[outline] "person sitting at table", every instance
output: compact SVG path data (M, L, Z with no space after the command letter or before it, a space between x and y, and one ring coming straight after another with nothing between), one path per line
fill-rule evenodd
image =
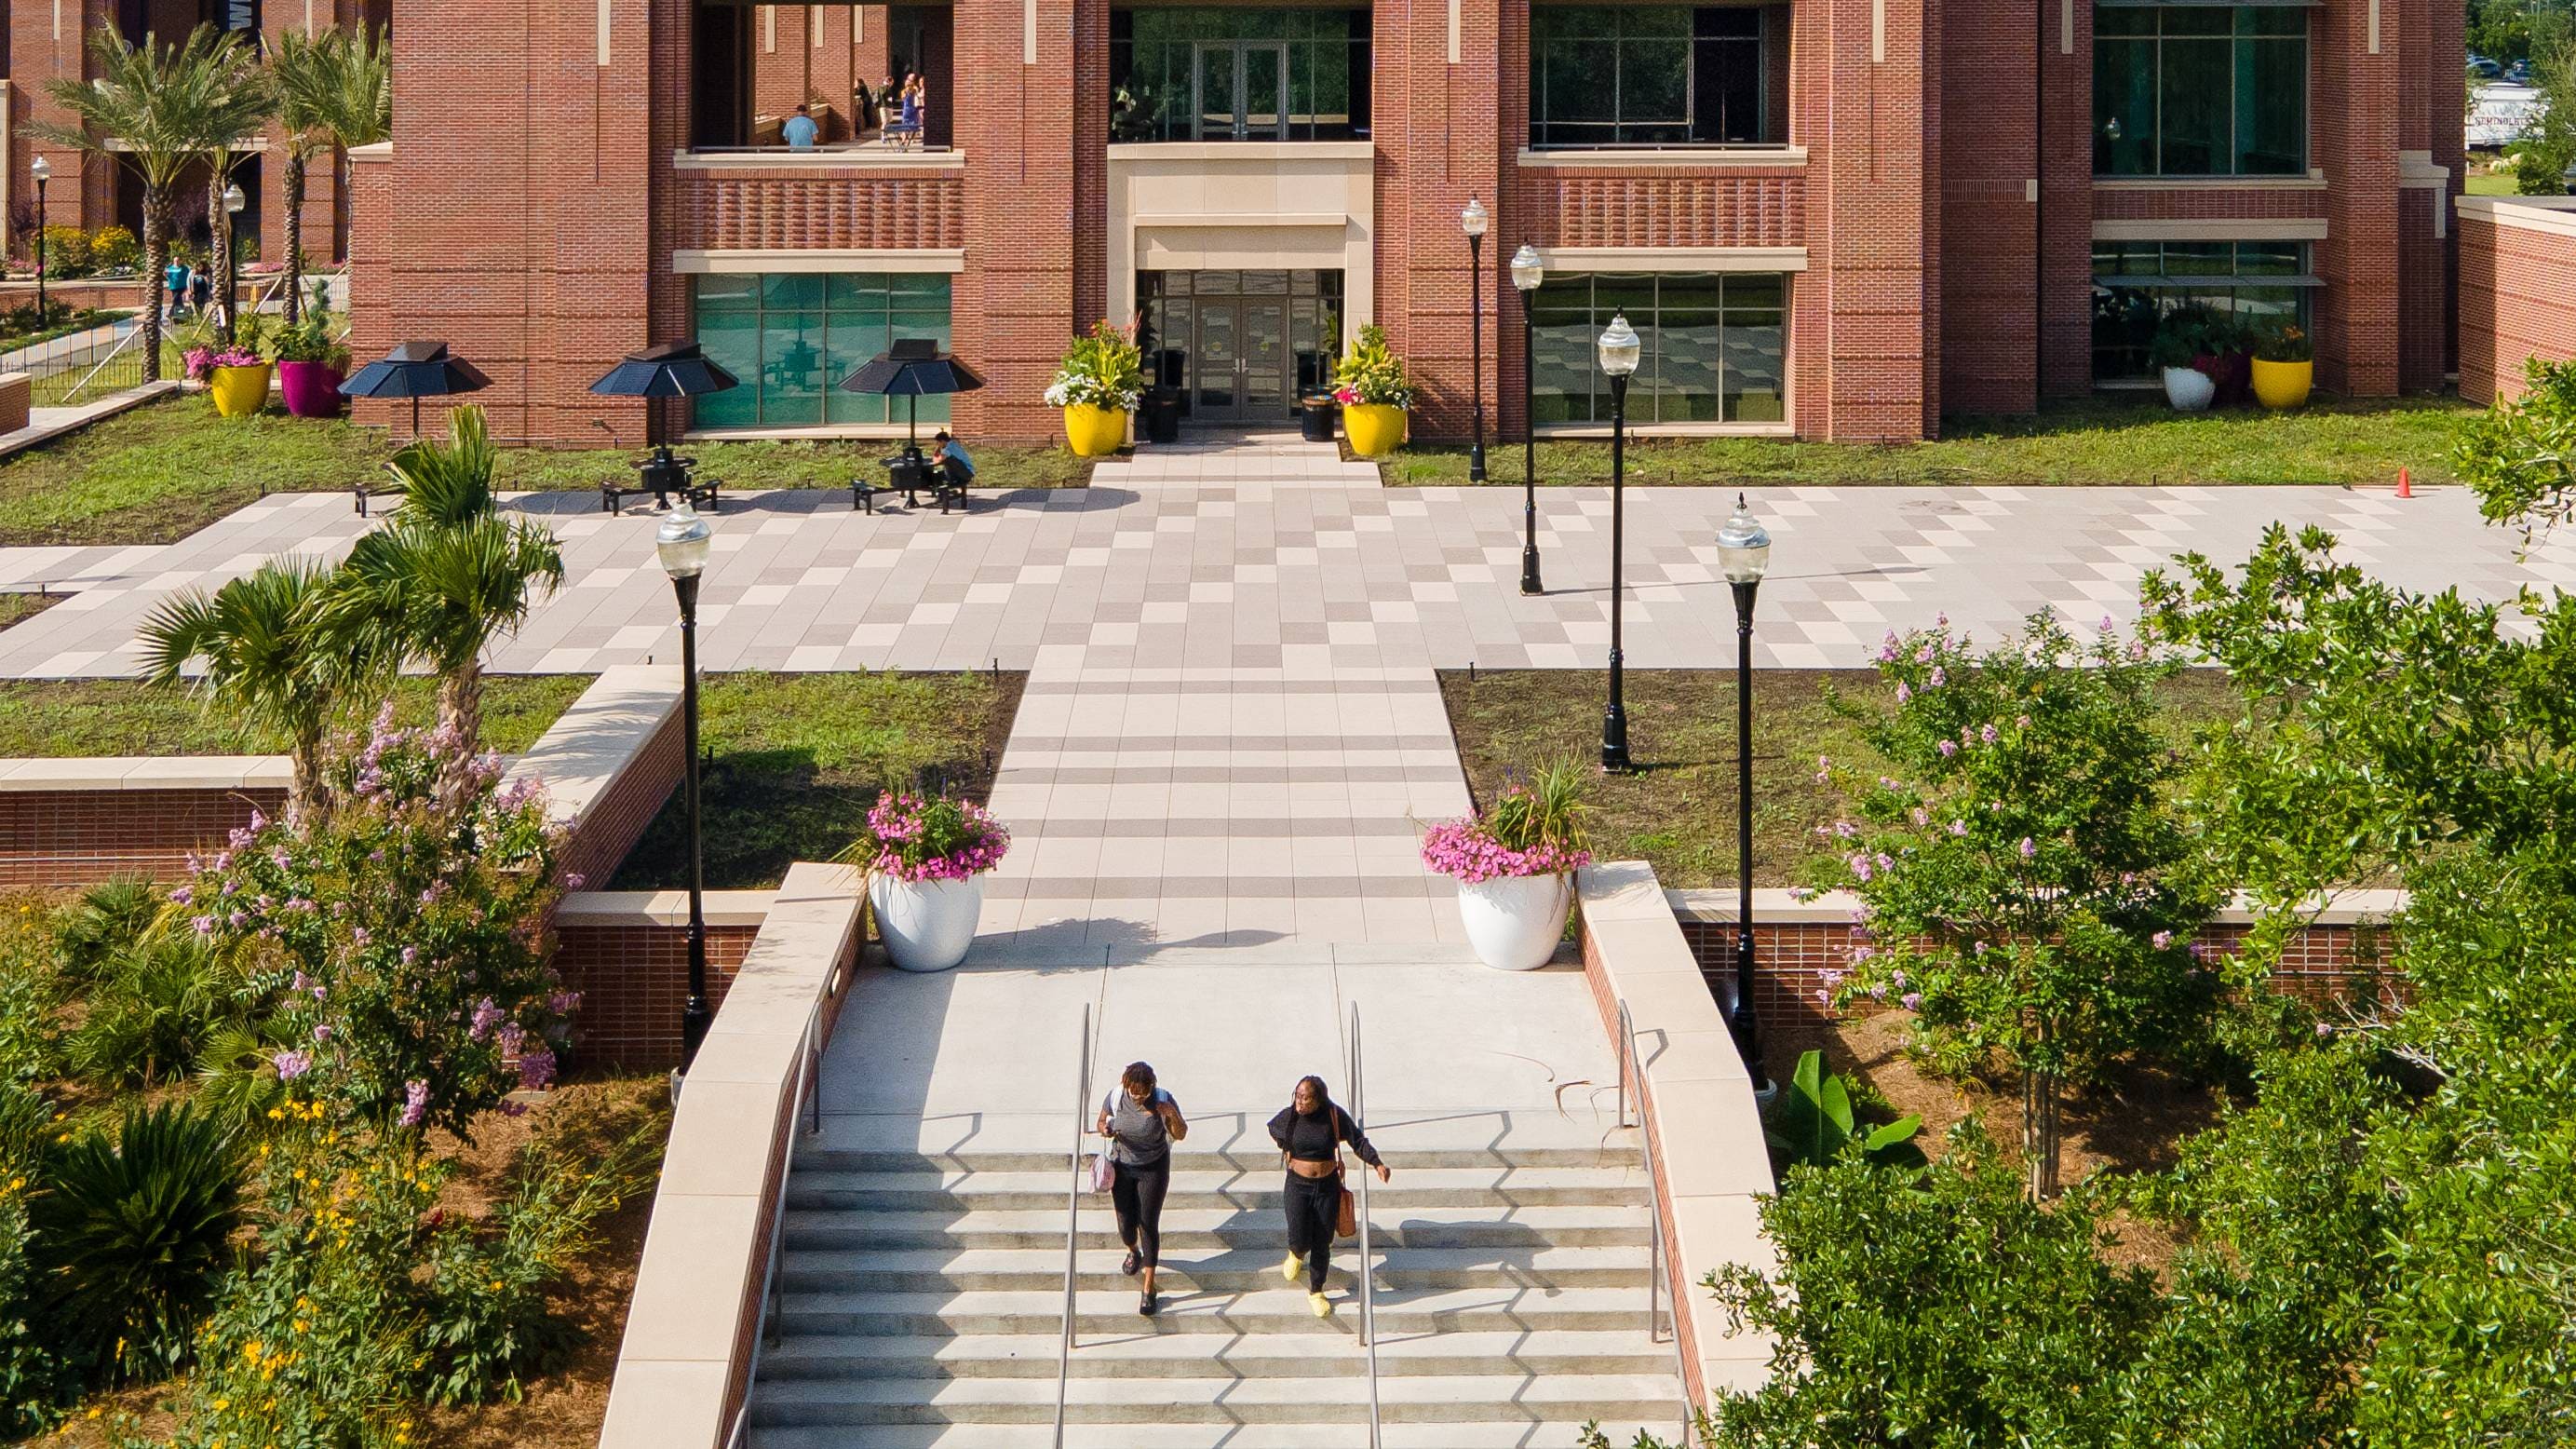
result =
M782 128L782 138L790 149L814 149L819 135L817 124L811 116L809 105L800 103Z
M941 429L935 435L931 463L940 469L950 484L961 489L971 485L975 476L975 467L965 448L947 430Z

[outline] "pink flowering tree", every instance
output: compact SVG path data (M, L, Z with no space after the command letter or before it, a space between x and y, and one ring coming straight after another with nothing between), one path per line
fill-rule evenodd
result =
M254 820L172 894L194 931L235 952L284 1046L270 1064L295 1093L380 1128L467 1131L476 1115L504 1104L511 1090L550 1083L576 998L562 990L548 960L547 920L560 893L559 838L534 787L498 788L499 762L488 754L472 755L448 728L426 733L393 729L389 706L367 738L335 753L330 784L338 806L327 819Z
M1875 662L1896 696L1893 710L1837 700L1893 773L1873 777L1820 760L1820 774L1841 776L1859 816L1828 827L1840 853L1829 880L1862 898L1848 972L1827 973L1836 1004L1862 995L1912 1012L1917 1052L1949 1075L2018 1076L2022 1085L2023 1146L2034 1199L2057 1191L2060 1099L2066 1086L2095 1081L2121 1057L2199 1040L2219 982L2196 958L2191 940L2219 900L2171 801L2186 761L2159 729L2154 690L2177 666L2104 626L2088 644L2042 612L2014 639L1985 652L1946 625L1887 640Z

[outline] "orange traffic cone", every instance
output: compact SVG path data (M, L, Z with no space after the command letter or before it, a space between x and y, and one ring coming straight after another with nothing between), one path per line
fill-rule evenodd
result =
M2412 497L2411 486L2408 469L2401 466L2396 491L2396 497L2403 499Z

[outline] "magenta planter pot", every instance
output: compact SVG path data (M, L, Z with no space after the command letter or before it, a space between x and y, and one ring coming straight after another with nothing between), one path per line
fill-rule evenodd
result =
M347 401L337 391L345 376L342 369L326 363L302 361L285 361L278 365L279 380L285 406L291 415L304 418L327 418L340 416Z

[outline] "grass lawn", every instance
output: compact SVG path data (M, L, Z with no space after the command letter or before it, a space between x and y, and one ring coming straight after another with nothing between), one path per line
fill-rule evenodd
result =
M1626 455L1627 482L1665 485L2194 484L2390 483L2403 465L2418 483L2451 482L2453 449L2465 425L2479 410L2452 397L2348 402L2321 400L2291 414L2244 409L2197 415L2176 414L2161 401L2097 399L2054 407L2035 417L1958 417L1945 420L1945 437L1921 443L1869 444L1742 438L1632 440ZM1541 441L1537 463L1541 484L1604 485L1610 480L1608 441ZM1467 482L1468 452L1461 447L1406 448L1381 464L1389 484L1453 485ZM1522 451L1516 443L1488 447L1489 483L1520 485Z
M702 742L711 759L702 778L705 881L709 888L774 888L794 860L826 861L850 844L882 790L933 783L952 795L981 802L987 798L1026 676L1008 672L911 675L887 673L709 675L702 684ZM682 800L676 791L608 886L615 889L676 888L687 883Z
M1736 709L1733 670L1628 670L1625 678L1633 774L1597 777L1591 794L1593 850L1600 859L1646 859L1668 889L1731 885L1736 878ZM1871 758L1855 727L1826 706L1821 690L1829 680L1851 700L1893 705L1874 670L1763 670L1756 673L1754 875L1759 886L1799 885L1806 862L1826 852L1812 832L1849 813L1841 792L1814 779L1818 754L1849 764ZM1597 761L1607 679L1598 671L1530 670L1441 673L1441 686L1473 796L1481 804L1498 796L1509 770L1526 771L1555 760ZM2167 683L2169 717L2177 740L2193 722L2233 716L2234 693L2216 673L2193 671Z
M131 679L0 680L0 758L207 755L284 752L286 740L241 730L227 715L206 710L193 693L155 688ZM485 746L504 753L524 752L594 680L588 675L488 675L485 683L483 729ZM424 677L399 680L394 692L399 717L405 724L426 725L434 716L434 681Z
M381 432L342 421L295 419L275 410L256 418L228 421L215 416L210 398L194 394L155 402L96 424L71 438L0 462L0 545L170 542L180 539L268 492L341 490L382 479L382 464L392 451ZM846 487L855 470L873 472L890 445L872 442L707 442L683 450L729 488ZM607 477L632 477L632 448L564 450L510 449L503 454L499 484L510 490L594 488ZM975 447L981 488L1079 486L1087 481L1089 464L1063 449L993 446Z
M2487 171L2472 170L2465 179L2465 192L2472 195L2507 196L2519 194L2519 186L2513 174L2507 170Z
M88 330L134 315L133 308L117 309L85 309L54 325L30 331L0 335L0 352L23 348L56 338ZM6 370L7 359L0 359L0 370Z
M30 618L61 601L63 595L40 595L17 592L0 593L0 631Z

